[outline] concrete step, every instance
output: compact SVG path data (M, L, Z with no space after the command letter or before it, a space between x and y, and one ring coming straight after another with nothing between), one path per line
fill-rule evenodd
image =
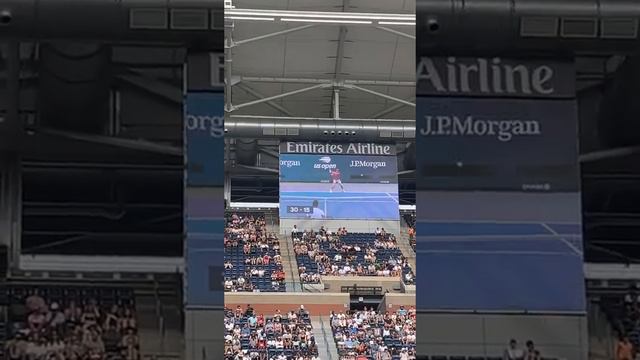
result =
M335 360L339 360L337 348L330 325L330 321L328 316L314 316L312 318L313 334L317 344L319 357L320 359Z
M280 234L280 239L281 253L284 269L286 274L285 279L287 292L301 292L302 290L299 279L298 272L298 267L293 248L293 241L289 236Z

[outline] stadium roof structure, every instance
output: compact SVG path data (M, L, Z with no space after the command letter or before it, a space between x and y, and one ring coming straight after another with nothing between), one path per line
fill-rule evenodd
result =
M225 13L227 20L233 23L231 30L226 32L227 60L227 75L232 96L227 97L227 114L232 118L252 115L300 118L357 119L414 119L415 75L415 1L354 0L328 1L319 6L307 1L290 1L285 8L269 9L268 3L243 0L234 2L236 8Z
M331 136L323 138L321 124L327 124L326 130L343 126L362 130L358 132L358 141L395 141L401 144L412 141L415 136L415 1L355 0L335 0L319 2L300 0L286 2L243 0L236 0L224 14L227 25L225 44L226 70L225 74L226 86L225 126L229 128L241 123L245 127L228 133L231 138L256 138L256 152L247 151L246 142L242 143L233 139L228 140L230 152L229 164L233 164L232 173L262 175L271 178L277 177L277 146L281 132L263 130L269 126L302 129L314 127L319 131L304 136L307 141L310 136L318 139L339 140ZM364 132L364 125L375 127L374 131ZM250 126L258 131L244 133ZM343 140L355 139L344 135ZM243 151L236 150L239 145Z

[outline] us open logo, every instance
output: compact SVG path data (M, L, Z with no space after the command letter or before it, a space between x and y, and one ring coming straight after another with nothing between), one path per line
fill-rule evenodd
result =
M337 165L331 163L332 159L328 156L323 156L318 159L319 163L314 164L314 169L321 169L325 170L329 169L333 169L337 167Z

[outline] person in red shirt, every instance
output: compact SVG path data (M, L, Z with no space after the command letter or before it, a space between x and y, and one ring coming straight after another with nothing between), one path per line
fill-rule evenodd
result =
M334 192L333 191L337 184L338 185L339 185L343 193L345 191L344 187L341 181L341 174L339 168L336 168L332 170L331 169L329 170L332 182L331 189L330 187L330 192Z

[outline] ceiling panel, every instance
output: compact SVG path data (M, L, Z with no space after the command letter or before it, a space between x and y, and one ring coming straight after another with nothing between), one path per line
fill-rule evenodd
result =
M233 75L295 78L332 79L336 77L335 72L340 27L324 25L239 46L233 49ZM415 80L415 47L414 40L368 26L346 25L347 31L340 79L410 81ZM307 117L332 117L332 88L312 91L273 101L285 107L291 115ZM397 104L397 102L353 89L343 89L340 94L340 114L342 118L366 118ZM342 11L342 1L294 0L283 1L243 0L233 2L237 8L297 10ZM350 0L347 11L360 12L414 13L415 0ZM235 40L251 38L295 27L299 25L257 21L236 21L233 36ZM247 83L250 87L264 96L272 96L312 85L311 84ZM362 86L370 89L402 99L413 99L415 92L414 87ZM238 110L233 113L239 114L287 116L266 103ZM405 105L383 116L385 118L414 118L414 108ZM235 86L233 96L233 104L255 101L256 97ZM415 34L415 28L395 27L396 30L411 34Z

